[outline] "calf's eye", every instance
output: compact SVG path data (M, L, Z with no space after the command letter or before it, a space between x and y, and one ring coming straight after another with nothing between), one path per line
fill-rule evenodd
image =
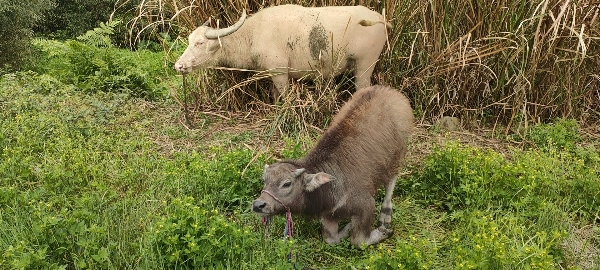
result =
M282 187L285 188L286 188L291 186L291 182L287 182L283 184Z

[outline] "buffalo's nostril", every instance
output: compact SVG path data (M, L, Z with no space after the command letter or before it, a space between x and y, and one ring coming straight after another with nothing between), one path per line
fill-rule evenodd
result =
M260 200L256 200L253 202L252 209L255 212L262 212L262 210L266 205L266 203Z

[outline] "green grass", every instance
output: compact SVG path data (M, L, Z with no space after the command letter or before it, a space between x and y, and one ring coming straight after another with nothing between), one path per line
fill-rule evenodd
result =
M531 127L525 135L511 137L522 142L523 148L509 148L502 152L483 147L452 142L439 143L427 154L409 162L410 173L398 181L393 218L394 236L379 245L359 251L346 240L335 246L326 245L321 237L318 221L294 215L295 235L292 241L282 241L283 217L274 219L268 237L259 219L248 207L262 187L261 175L264 164L273 162L275 157L300 157L314 142L314 138L291 134L273 147L261 143L269 135L261 129L241 128L235 116L228 120L209 114L194 114L203 124L194 129L186 129L178 104L164 94L144 100L128 91L87 91L86 84L65 80L60 73L39 68L38 73L30 71L4 74L0 79L0 269L279 269L301 268L322 269L586 269L600 266L600 232L598 221L600 202L600 154L597 143L580 135L577 121L558 119L553 123ZM148 68L137 62L145 59L131 56L145 73L161 67L157 61ZM410 151L417 152L422 144L420 137L413 140ZM162 86L174 84L165 78ZM293 257L290 263L286 259L291 250Z

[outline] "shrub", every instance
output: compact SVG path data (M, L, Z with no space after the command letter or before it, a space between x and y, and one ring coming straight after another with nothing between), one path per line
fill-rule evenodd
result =
M136 201L132 197L142 197L149 192L153 173L161 165L167 163L147 148L153 145L141 136L133 136L128 129L119 129L115 122L117 117L126 111L132 120L136 117L123 95L109 94L89 96L49 76L27 71L0 76L0 169L0 248L0 269L109 268L127 269L135 255L135 241L142 235L138 228L139 215L148 211L144 202Z
M563 255L560 250L561 242L568 236L564 229L553 227L533 226L520 215L515 215L509 212L497 215L489 214L479 211L467 211L455 217L458 221L454 230L447 240L449 254L454 263L454 269L554 269L563 261Z
M232 219L226 218L204 200L197 201L193 197L175 198L166 206L164 214L156 216L147 233L148 244L158 262L163 268L176 269L226 269L233 268L240 269L247 268L252 259L253 250L256 250L261 240L261 235L253 231L248 227L238 224Z
M10 207L4 207L8 216L0 220L4 230L11 230L13 242L2 245L4 250L0 255L0 266L16 269L65 268L70 265L81 269L88 268L107 268L112 265L110 252L114 249L115 243L108 242L108 224L99 223L94 211L99 206L92 203L101 201L94 198L84 196L73 199L62 198L58 196L48 199L47 193L41 197L25 192L19 192L7 202ZM14 227L14 223L26 227L25 232ZM75 202L75 205L69 205L68 201Z
M435 269L433 266L435 261L440 259L437 253L438 249L429 239L423 238L418 239L414 236L407 240L397 240L392 247L381 245L375 246L376 252L367 256L369 257L364 261L366 269Z
M572 150L575 148L575 144L580 141L580 138L578 130L579 126L577 122L573 119L568 120L564 119L557 119L554 123L548 124L542 124L534 126L528 131L528 137L534 142L537 147L544 149L557 148L561 150Z
M161 78L168 73L163 67L163 60L162 53L156 53L145 50L140 50L135 53L110 46L98 47L71 40L66 42L43 40L35 40L34 44L39 50L39 61L33 65L31 69L54 77L66 84L73 84L79 89L87 93L105 92L124 93L134 97L156 100L165 97L167 90L161 83ZM99 37L93 38L87 36L81 39L92 43L98 43Z
M293 240L289 241L264 238L262 232L248 225L248 220L239 220L246 215L236 211L229 213L221 213L218 209L211 207L210 196L205 195L203 199L197 201L194 197L174 198L168 203L163 200L164 211L151 216L152 223L144 234L144 246L149 247L151 251L143 255L145 261L141 264L151 268L159 267L166 269L207 269L262 269L266 267L272 269L285 269L289 267L288 255L295 244ZM251 218L256 219L255 215L251 213Z
M404 185L411 185L405 188L418 195L417 198L425 200L425 202L439 206L451 211L463 209L467 207L486 208L492 204L496 207L504 205L506 199L511 197L518 187L510 187L504 181L502 168L507 165L504 157L497 153L454 143L450 143L442 147L436 149L425 158L423 171Z
M58 5L44 14L44 24L40 25L35 28L36 32L44 34L51 34L57 37L65 39L72 38L83 34L89 29L95 26L99 23L108 20L116 1L108 0L95 1L85 0L61 0Z
M263 165L254 159L254 153L247 149L235 149L227 151L220 147L213 147L203 154L197 153L185 154L176 156L176 162L180 164L186 164L185 167L178 167L171 171L166 172L169 178L178 177L185 179L186 184L179 189L176 194L179 193L187 194L197 197L208 193L212 194L211 199L212 206L228 209L249 209L250 202L254 199L255 195L259 193L262 186L262 175ZM258 157L258 160L263 160L265 157Z
M600 207L600 195L597 191L600 186L600 175L598 175L600 160L597 150L591 149L572 152L552 150L548 151L531 150L513 153L511 160L495 152L453 143L449 143L443 147L436 149L425 159L423 171L409 181L400 184L418 198L435 205L442 206L451 211L461 210L467 208L483 210L487 209L524 210L537 208L547 202L552 202L570 211L577 211L586 217L593 217Z

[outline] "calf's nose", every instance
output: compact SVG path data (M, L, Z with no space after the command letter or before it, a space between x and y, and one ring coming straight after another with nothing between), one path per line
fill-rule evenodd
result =
M252 210L255 212L262 212L262 210L266 205L266 203L258 199L254 201L252 205Z

